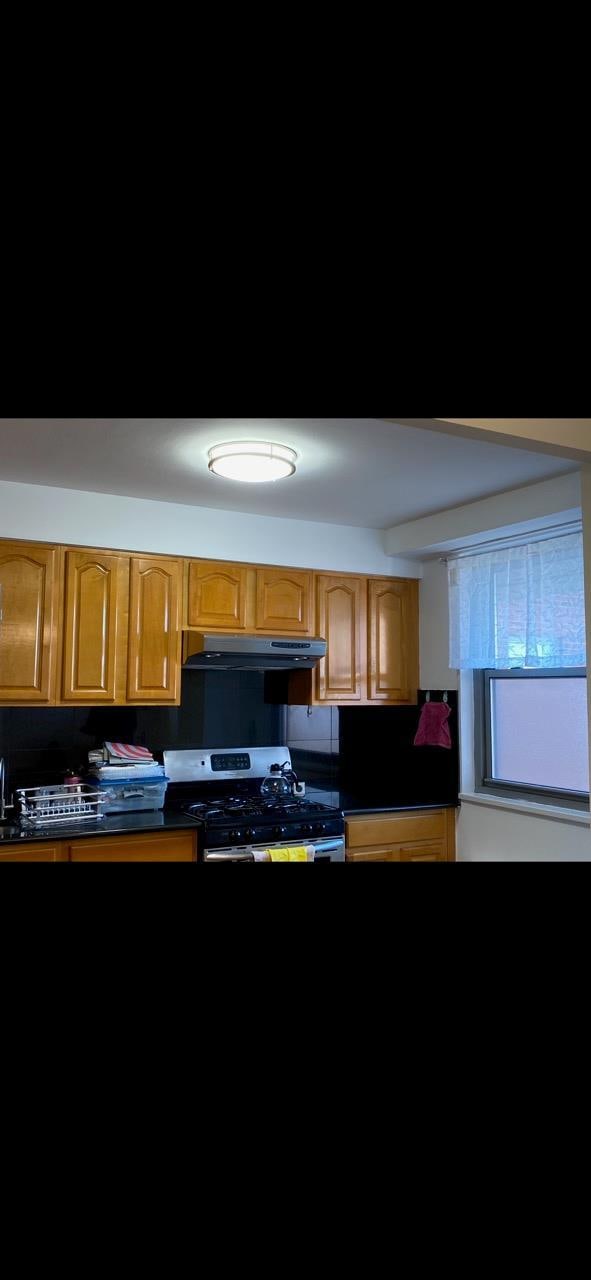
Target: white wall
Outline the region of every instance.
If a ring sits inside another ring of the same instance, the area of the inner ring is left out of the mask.
[[[532,816],[508,810],[463,801],[458,818],[456,836],[458,861],[474,862],[487,861],[591,861],[591,847],[589,825],[576,825],[543,817]]]
[[[0,481],[0,537],[85,545],[177,555],[277,564],[391,576],[421,577],[421,564],[386,555],[383,532],[377,530],[252,515],[156,501]]]
[[[446,564],[438,560],[425,561],[422,566],[423,574],[419,589],[420,609],[420,686],[424,689],[458,689],[458,672],[448,667],[449,641],[448,577]]]

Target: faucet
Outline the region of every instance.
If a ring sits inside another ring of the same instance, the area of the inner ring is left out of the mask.
[[[5,794],[4,790],[5,786],[5,767],[4,758],[0,756],[0,822],[5,819],[7,811],[15,808],[14,804],[5,803]]]

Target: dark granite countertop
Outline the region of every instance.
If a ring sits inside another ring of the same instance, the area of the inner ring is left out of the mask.
[[[165,829],[193,829],[198,825],[180,811],[159,810],[122,813],[98,820],[76,823],[69,823],[39,828],[24,827],[17,823],[8,823],[0,824],[0,844],[43,841],[48,840],[61,841],[98,835],[102,836],[154,831]]]
[[[73,823],[37,828],[25,827],[13,822],[0,823],[0,846],[4,844],[85,838],[95,835],[111,835],[153,831],[165,829],[194,829],[197,824],[180,811],[173,809],[154,811],[143,811],[124,813],[89,822]],[[449,802],[402,802],[400,797],[384,795],[383,790],[375,795],[367,793],[362,795],[344,791],[328,791],[307,787],[306,798],[342,809],[346,815],[383,812],[396,812],[457,807]]]
[[[448,808],[456,808],[457,804],[450,800],[425,802],[412,797],[402,797],[393,793],[387,795],[382,788],[375,792],[358,792],[343,790],[322,790],[312,787],[306,787],[306,799],[332,805],[343,810],[346,815],[383,812],[396,812]]]

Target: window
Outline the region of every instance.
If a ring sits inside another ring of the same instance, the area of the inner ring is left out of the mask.
[[[518,797],[572,807],[589,808],[589,769],[583,547],[581,530],[569,524],[569,532],[539,531],[538,539],[513,541],[480,554],[471,551],[448,562],[450,611],[450,667],[474,671],[476,789],[514,798]]]
[[[572,807],[588,808],[589,800],[589,779],[587,681],[585,668],[547,669],[543,670],[522,668],[507,670],[486,669],[474,672],[476,783],[478,791]]]

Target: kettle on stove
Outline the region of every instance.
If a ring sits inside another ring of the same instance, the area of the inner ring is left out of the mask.
[[[271,765],[269,772],[261,784],[260,791],[263,798],[269,800],[283,800],[292,796],[293,792],[293,784],[297,784],[297,777],[287,762],[282,765],[276,764]]]

